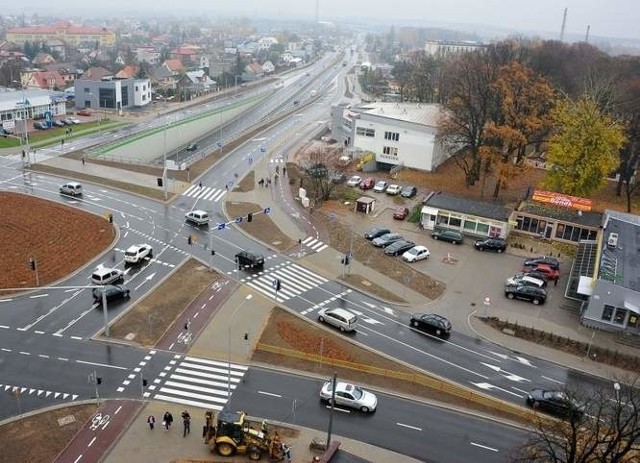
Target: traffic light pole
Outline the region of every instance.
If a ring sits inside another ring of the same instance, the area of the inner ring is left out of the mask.
[[[102,294],[102,304],[103,312],[104,324],[105,336],[108,337],[110,336],[109,320],[108,319],[107,305],[106,288],[103,288],[101,292]]]

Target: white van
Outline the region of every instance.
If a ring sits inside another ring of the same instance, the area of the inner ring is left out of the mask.
[[[325,322],[334,326],[345,332],[350,332],[355,331],[358,323],[358,317],[353,313],[347,310],[339,308],[328,308],[322,309],[318,312],[318,321]]]
[[[60,187],[60,193],[63,194],[72,196],[76,197],[77,196],[81,196],[83,188],[81,184],[77,182],[68,182]]]
[[[98,266],[91,276],[91,283],[98,285],[106,285],[125,280],[124,279],[124,272],[118,269]]]
[[[208,224],[209,220],[208,212],[200,210],[194,210],[185,214],[185,220],[198,226]]]

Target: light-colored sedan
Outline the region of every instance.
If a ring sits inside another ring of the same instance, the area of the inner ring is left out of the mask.
[[[347,181],[346,185],[350,187],[358,187],[362,180],[362,177],[355,175],[354,175]]]
[[[402,191],[402,187],[400,185],[394,184],[392,184],[388,186],[386,190],[386,194],[391,195],[397,195]]]
[[[414,262],[425,259],[428,259],[430,255],[428,248],[424,246],[419,245],[412,248],[407,251],[402,255],[402,259],[408,262]]]
[[[124,257],[125,263],[132,264],[137,264],[141,262],[145,258],[149,259],[153,256],[153,251],[151,246],[147,244],[140,244],[131,246],[125,251],[125,255]]]
[[[377,193],[381,193],[385,192],[388,186],[388,183],[385,181],[381,180],[377,182],[373,188],[373,191]]]
[[[337,382],[335,393],[335,405],[340,406],[344,406],[356,409],[366,413],[375,411],[377,406],[377,398],[374,394],[349,383]],[[320,392],[320,399],[330,404],[332,399],[333,381],[327,381],[323,386]]]

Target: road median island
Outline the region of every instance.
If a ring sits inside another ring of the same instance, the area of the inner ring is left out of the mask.
[[[291,314],[286,310],[279,307],[274,307],[257,343],[254,347],[252,361],[311,373],[329,378],[336,371],[340,379],[396,392],[404,395],[416,397],[485,415],[522,424],[530,425],[537,421],[538,415],[524,407],[505,402],[435,376],[420,372],[393,360],[356,345],[343,337],[334,335],[302,318]]]
[[[263,206],[248,202],[241,202],[229,201],[224,204],[229,221],[236,217],[246,217],[248,213],[253,213],[251,222],[244,221],[236,226],[242,229],[245,233],[276,249],[280,252],[284,252],[297,244],[287,235],[281,231],[268,214],[262,213]]]
[[[121,339],[128,342],[133,342],[146,347],[152,347],[158,342],[178,317],[199,294],[222,277],[218,273],[210,271],[208,266],[195,259],[187,259],[168,276],[164,281],[145,297],[139,301],[128,311],[116,320],[110,327],[111,338]]]

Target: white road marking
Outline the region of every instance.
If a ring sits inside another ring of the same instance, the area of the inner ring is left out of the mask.
[[[401,423],[397,422],[396,425],[406,428],[418,431],[422,431],[422,428],[417,427],[406,424]]]
[[[350,410],[341,408],[336,406],[334,406],[334,411],[337,411],[350,414],[351,412]],[[330,405],[326,405],[325,408],[330,409],[331,409],[331,407]]]
[[[105,364],[80,360],[76,360],[76,363],[105,367],[117,369],[122,370],[126,370],[129,368],[118,366]]]
[[[50,294],[46,293],[44,294],[29,296],[31,299],[46,297]]]
[[[470,442],[471,445],[488,450],[495,452],[498,452],[498,449],[475,443],[476,442]]]
[[[88,443],[87,447],[91,447],[97,438],[95,435],[89,443]]]
[[[278,394],[271,393],[264,391],[260,391],[259,389],[258,393],[261,394],[269,396],[281,398],[282,396]]]
[[[525,365],[535,368],[538,368],[532,364],[528,359],[521,357],[515,356],[517,357],[515,357],[517,361]]]
[[[548,376],[541,375],[541,379],[542,378],[549,381],[554,382],[558,384],[564,384],[564,382],[551,378],[547,377]]]

